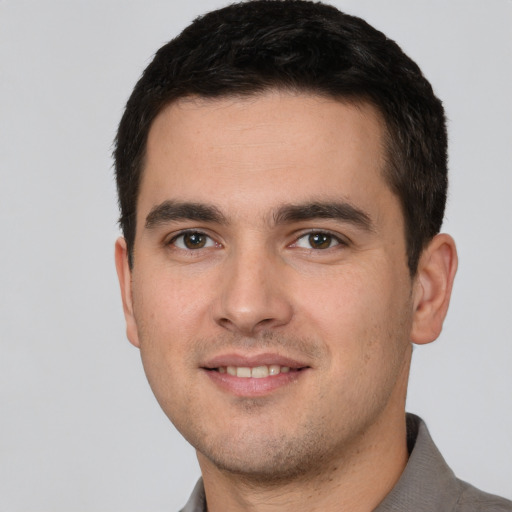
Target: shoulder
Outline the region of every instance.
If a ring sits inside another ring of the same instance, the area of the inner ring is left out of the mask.
[[[504,498],[484,492],[463,481],[459,480],[458,482],[460,486],[460,494],[454,512],[512,512],[512,502]]]
[[[459,479],[449,467],[434,443],[425,424],[419,417],[408,414],[407,419],[407,441],[410,455],[409,460],[403,473],[396,485],[374,512],[408,512],[412,510],[419,512],[512,512],[512,502],[506,499],[486,493]]]

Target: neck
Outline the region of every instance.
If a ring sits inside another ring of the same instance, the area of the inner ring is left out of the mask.
[[[238,512],[242,511],[257,512],[304,512],[349,510],[353,512],[368,512],[374,510],[395,485],[404,469],[408,458],[406,435],[405,415],[402,408],[401,414],[391,414],[385,411],[381,417],[369,427],[361,437],[353,442],[351,448],[343,453],[343,458],[338,457],[325,462],[321,470],[298,477],[286,482],[273,483],[257,481],[246,475],[234,474],[220,470],[199,453],[198,457],[202,472],[209,512]]]

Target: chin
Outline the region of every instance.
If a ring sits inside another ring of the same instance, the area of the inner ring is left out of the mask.
[[[314,472],[322,473],[327,457],[327,450],[318,450],[322,446],[326,446],[312,432],[298,436],[288,434],[271,437],[264,435],[257,436],[246,433],[238,438],[234,436],[225,436],[230,442],[220,442],[207,446],[196,446],[200,465],[213,466],[222,472],[244,478],[249,482],[268,485],[272,483],[282,485],[288,481],[296,480],[303,475],[310,475]]]

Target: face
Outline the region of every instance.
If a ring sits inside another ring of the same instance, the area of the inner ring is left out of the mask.
[[[314,96],[268,93],[247,99],[183,100],[165,109],[154,122],[149,135],[146,162],[139,196],[133,270],[129,270],[122,242],[118,243],[118,264],[125,303],[129,340],[140,348],[145,371],[160,405],[185,438],[198,450],[200,464],[260,478],[280,479],[314,470],[352,454],[399,418],[402,423],[413,317],[414,288],[407,265],[403,218],[398,200],[384,180],[383,122],[370,106],[356,106]]]

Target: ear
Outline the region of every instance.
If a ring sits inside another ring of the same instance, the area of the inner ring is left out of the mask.
[[[117,239],[115,246],[115,263],[120,286],[123,305],[124,314],[126,322],[126,331],[128,339],[134,346],[140,348],[136,323],[133,311],[132,288],[132,273],[128,261],[128,252],[125,238],[121,237]]]
[[[415,279],[414,300],[414,314],[411,335],[411,342],[418,344],[425,344],[434,341],[439,336],[448,309],[453,283],[457,268],[458,261],[456,248],[454,240],[447,234],[436,235],[424,250],[420,259]]]

